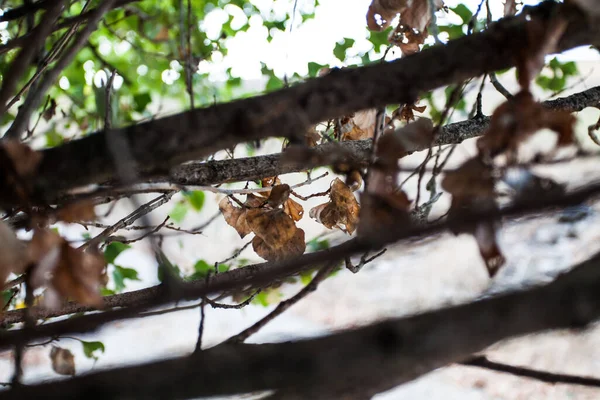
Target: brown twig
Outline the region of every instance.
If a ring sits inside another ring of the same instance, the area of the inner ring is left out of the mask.
[[[335,268],[335,263],[330,263],[330,264],[320,269],[308,285],[307,285],[294,296],[284,301],[280,302],[274,310],[266,316],[251,326],[234,336],[228,339],[224,343],[230,344],[243,343],[249,337],[257,332],[267,324],[309,294],[315,291],[320,283],[328,277]]]
[[[600,387],[600,379],[597,378],[585,377],[574,375],[554,373],[523,367],[490,361],[484,356],[479,356],[460,363],[461,365],[478,367],[498,372],[508,373],[515,376],[529,378],[540,381],[553,384],[569,384],[593,387]]]

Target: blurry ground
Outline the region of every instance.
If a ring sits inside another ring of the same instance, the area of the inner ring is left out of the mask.
[[[600,205],[592,205],[585,219],[571,223],[559,223],[556,216],[507,222],[501,231],[500,244],[507,258],[507,264],[491,282],[488,277],[472,237],[443,234],[427,242],[396,245],[389,248],[387,253],[355,275],[344,271],[324,282],[317,291],[279,317],[252,338],[255,343],[305,337],[358,326],[387,317],[406,315],[471,300],[487,293],[551,280],[557,273],[600,249]],[[107,348],[95,364],[84,357],[79,342],[63,338],[58,344],[74,351],[78,373],[163,357],[171,357],[188,353],[194,349],[200,311],[194,309],[110,324],[98,333],[79,337],[86,340],[101,340]],[[378,396],[376,400],[409,399],[445,400],[450,399],[482,400],[501,399],[600,399],[600,389],[589,389],[568,385],[550,385],[469,367],[451,366],[427,375],[416,381]],[[532,336],[501,343],[486,352],[490,359],[552,371],[600,377],[600,328],[591,328],[584,332],[556,332]],[[199,258],[211,263],[227,258],[235,248],[246,243],[219,217],[200,236],[170,236],[165,242],[167,252],[172,261],[188,272]],[[207,310],[204,345],[211,346],[240,331],[271,311],[275,306],[251,305],[241,310]],[[136,249],[125,252],[117,259],[120,265],[138,268],[143,282],[130,282],[127,288],[133,290],[156,283],[156,271],[146,244],[142,243]],[[600,178],[597,159],[590,159],[545,171],[572,185]],[[58,378],[50,369],[49,346],[27,350],[25,361],[25,381]],[[192,228],[209,219],[218,210],[213,195],[208,195],[206,205],[200,214],[190,214],[183,224],[183,228]],[[8,381],[12,373],[10,353],[1,353],[0,358],[0,382]],[[306,216],[299,224],[307,233],[307,240],[322,233],[324,229]],[[599,116],[596,109],[580,113],[580,133]],[[324,190],[332,179],[328,176],[309,188],[299,188],[298,192],[305,195]],[[475,153],[471,142],[458,151],[450,166]],[[113,222],[130,212],[130,204],[122,201],[110,217]],[[173,207],[172,203],[157,210],[152,219],[158,224]],[[74,239],[81,238],[82,227],[71,227],[63,231]],[[436,206],[438,213],[448,205],[450,199],[445,194]],[[283,177],[286,183],[302,182],[305,176],[297,175]],[[311,207],[327,200],[312,199],[304,204],[306,215]],[[243,258],[259,261],[250,249],[241,254]],[[285,297],[295,293],[299,286],[288,286],[284,291]],[[414,179],[406,185],[413,199],[416,187]],[[332,243],[345,238],[339,234],[329,235]],[[275,141],[266,144],[265,148],[278,151]],[[421,155],[417,155],[406,164],[416,163]],[[589,81],[587,88],[599,83]]]

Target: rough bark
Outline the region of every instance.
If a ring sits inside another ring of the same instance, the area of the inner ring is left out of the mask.
[[[273,136],[295,138],[301,136],[309,125],[360,110],[392,103],[411,103],[422,92],[478,76],[484,73],[514,66],[523,44],[527,42],[528,23],[524,17],[514,17],[501,20],[486,31],[461,38],[442,46],[437,46],[393,62],[335,71],[326,76],[310,80],[303,84],[261,96],[183,113],[168,117],[119,129],[116,133],[126,137],[141,178],[168,174],[172,167],[183,162],[198,159],[238,143]],[[32,183],[36,190],[38,201],[42,202],[68,189],[84,185],[112,180],[117,177],[104,133],[100,132],[45,151],[38,175]],[[530,17],[545,20],[556,11],[571,21],[556,50],[561,51],[592,42],[600,36],[600,25],[590,21],[575,8],[564,4],[545,3],[530,10]],[[8,187],[2,189],[4,206],[18,204],[17,197]]]
[[[437,368],[467,359],[470,355],[506,338],[558,328],[580,328],[600,317],[600,253],[550,284],[542,287],[435,311],[412,317],[389,320],[358,329],[315,339],[264,345],[223,345],[186,357],[93,373],[68,380],[40,384],[0,393],[0,399],[53,398],[69,399],[82,398],[183,398],[240,393],[271,389],[281,390],[296,394],[298,398],[330,399],[357,392],[373,395],[416,378]]]

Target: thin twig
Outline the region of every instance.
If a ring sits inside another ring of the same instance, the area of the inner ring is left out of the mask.
[[[498,80],[495,72],[490,72],[489,75],[490,81],[496,90],[501,94],[507,99],[511,99],[513,96]]]
[[[64,52],[63,56],[55,63],[54,68],[46,72],[43,79],[39,83],[35,91],[29,91],[27,96],[16,117],[11,126],[6,133],[4,137],[11,138],[19,138],[22,132],[26,130],[31,115],[38,107],[42,98],[54,83],[60,74],[72,61],[81,48],[87,43],[89,36],[95,31],[99,21],[112,6],[115,0],[104,0],[95,10],[90,16],[87,24],[78,34],[70,48]]]
[[[141,236],[137,238],[131,239],[127,239],[123,240],[117,237],[111,236],[108,237],[105,242],[107,244],[112,242],[117,241],[124,244],[129,244],[140,241],[149,236],[155,233],[164,227],[166,223],[169,219],[171,217],[167,216],[163,222],[155,227],[155,228],[147,232]]]
[[[328,265],[320,269],[308,285],[307,285],[295,295],[287,300],[280,302],[274,310],[266,316],[254,324],[238,334],[226,340],[225,343],[235,344],[238,343],[242,343],[262,328],[271,321],[309,294],[316,290],[319,284],[328,277],[335,268],[336,263],[329,263]]]
[[[206,302],[211,305],[212,308],[227,309],[239,309],[243,308],[251,303],[252,301],[261,291],[259,288],[258,290],[251,295],[245,300],[242,302],[238,304],[228,304],[218,303],[214,301],[207,298],[205,298]]]
[[[459,363],[466,366],[473,366],[499,372],[507,373],[516,376],[534,379],[540,381],[553,384],[571,384],[592,387],[600,387],[600,379],[566,374],[560,374],[523,367],[516,366],[490,361],[484,355]]]
[[[200,319],[198,331],[198,335],[195,350],[195,352],[198,352],[202,350],[202,342],[205,323],[205,306],[206,302],[204,298],[200,304],[199,309],[200,307]]]
[[[238,257],[248,246],[252,244],[252,241],[249,241],[240,248],[234,252],[231,256],[224,260],[215,264],[220,264],[224,264]],[[216,271],[217,271],[216,267],[215,270]]]
[[[361,257],[359,264],[355,266],[352,263],[350,257],[345,258],[345,267],[353,273],[357,273],[367,264],[384,254],[387,250],[385,248],[370,258],[367,258],[369,253],[370,252],[365,252]]]
[[[145,215],[169,201],[174,193],[170,193],[159,196],[138,208],[127,216],[105,230],[81,246],[80,248],[83,249],[90,247],[95,248],[103,241],[120,229],[130,225]]]

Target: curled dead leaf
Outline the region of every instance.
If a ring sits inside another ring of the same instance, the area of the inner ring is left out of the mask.
[[[0,221],[0,284],[3,284],[11,273],[20,274],[24,272],[28,262],[26,246],[23,242],[18,239],[15,233],[9,225],[2,221]]]
[[[342,141],[353,140],[361,140],[371,138],[374,136],[376,123],[377,109],[370,109],[357,112],[350,116],[341,119],[341,127],[340,125],[341,132],[336,132]]]
[[[252,231],[266,243],[270,247],[275,250],[280,248],[296,234],[296,227],[292,219],[282,210],[278,209],[267,211],[260,209],[251,209],[247,211],[246,218],[248,225]]]
[[[358,218],[360,207],[351,189],[338,178],[331,183],[330,197],[330,201],[312,208],[309,213],[310,217],[315,219],[329,229],[337,228],[349,234],[354,232],[358,223]]]
[[[531,80],[541,71],[545,64],[545,56],[556,51],[557,44],[565,31],[568,24],[567,20],[557,15],[546,22],[539,19],[531,19],[526,26],[527,30],[527,43],[519,47],[519,53],[517,57],[517,75],[518,81],[522,89],[527,91]]]
[[[106,280],[106,265],[104,257],[98,251],[89,251],[85,252],[79,249],[72,248],[64,239],[54,232],[46,229],[37,229],[34,234],[28,248],[30,262],[35,264],[31,278],[32,286],[36,288],[47,287],[42,304],[49,308],[59,307],[61,299],[71,299],[81,304],[99,308],[104,305],[100,290]]]
[[[277,248],[272,247],[260,237],[256,236],[252,241],[252,245],[255,252],[262,258],[268,261],[277,261],[292,257],[301,256],[304,252],[306,247],[305,240],[305,234],[303,230],[296,227],[294,235],[291,239],[283,243],[283,245]]]
[[[484,154],[493,157],[504,152],[508,152],[509,161],[515,161],[518,146],[532,135],[541,129],[548,128],[558,134],[557,146],[564,146],[574,143],[574,127],[575,119],[569,112],[549,110],[534,100],[532,94],[528,91],[521,91],[501,105],[495,110],[492,116],[489,127],[485,133],[477,142],[478,149]]]
[[[305,141],[307,146],[311,147],[315,147],[319,143],[321,139],[321,136],[316,130],[312,129],[305,133]]]
[[[89,221],[93,221],[96,219],[95,208],[95,204],[91,201],[83,201],[74,203],[60,209],[57,214],[57,218],[62,221],[71,223],[76,222]]]
[[[67,375],[71,376],[75,375],[75,366],[74,357],[70,350],[62,348],[55,346],[53,346],[50,352],[50,356],[52,365],[52,369],[58,374],[63,375]]]
[[[248,234],[252,232],[246,221],[246,213],[247,209],[242,208],[234,206],[229,198],[225,196],[219,203],[219,208],[225,219],[225,221],[237,231],[241,238],[243,238]]]
[[[19,177],[24,178],[30,177],[34,175],[42,158],[42,154],[40,152],[32,150],[30,147],[17,140],[11,139],[2,141],[0,145],[12,161],[15,171]]]
[[[381,163],[390,169],[395,171],[398,159],[407,155],[414,151],[425,149],[432,145],[433,137],[433,124],[431,120],[426,118],[421,118],[416,121],[405,126],[395,131],[383,135],[380,139],[377,148],[377,155]]]
[[[289,185],[285,184],[281,184],[273,187],[273,188],[270,192],[267,202],[268,205],[273,208],[277,208],[286,202],[289,198],[291,190]]]
[[[409,5],[409,0],[373,0],[368,10],[367,17],[367,25],[370,30],[381,31],[387,28],[397,14],[404,11]]]
[[[304,214],[304,210],[302,206],[297,202],[292,199],[288,199],[284,204],[283,208],[285,213],[289,216],[295,221],[297,222],[298,221],[302,218]]]

